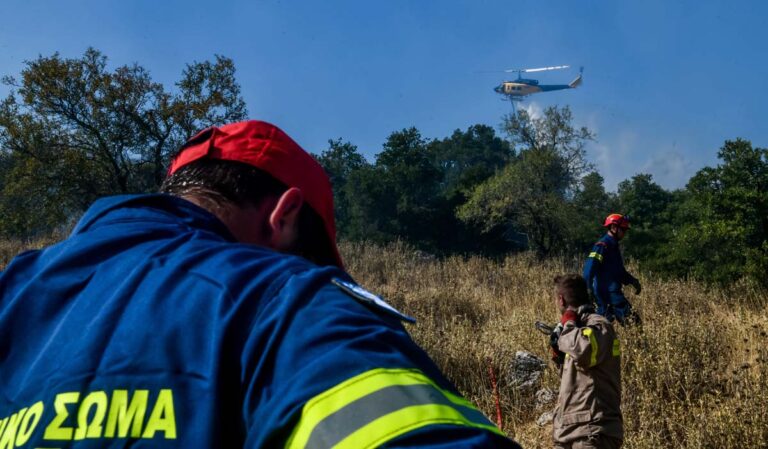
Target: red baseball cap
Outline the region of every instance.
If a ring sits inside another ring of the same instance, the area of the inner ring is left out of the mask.
[[[201,131],[189,140],[172,162],[168,172],[168,177],[185,165],[200,159],[207,158],[242,162],[263,170],[288,187],[297,187],[302,191],[306,203],[321,217],[338,266],[343,268],[343,263],[337,248],[332,188],[329,179],[321,165],[282,130],[267,122],[253,120],[212,127]]]

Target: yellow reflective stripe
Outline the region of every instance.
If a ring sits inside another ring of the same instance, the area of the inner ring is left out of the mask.
[[[320,421],[352,402],[389,384],[382,382],[382,375],[388,374],[399,380],[399,385],[409,385],[425,383],[418,377],[418,373],[408,370],[393,370],[375,369],[349,379],[308,401],[303,408],[301,417],[285,448],[303,448],[309,439],[311,432]]]
[[[587,327],[582,329],[583,335],[588,337],[590,341],[591,351],[590,363],[589,367],[594,367],[597,363],[598,345],[593,329]]]
[[[498,429],[494,426],[482,426],[469,421],[455,409],[449,406],[441,405],[419,405],[405,408],[382,417],[359,429],[340,442],[334,449],[365,449],[378,447],[387,441],[421,427],[438,424],[451,424],[478,427],[499,433]]]
[[[591,252],[588,257],[597,259],[597,260],[601,262],[603,261],[603,255],[596,252]]]
[[[621,353],[619,340],[617,339],[613,339],[612,355],[617,357],[620,356]]]
[[[360,399],[384,388],[395,386],[422,385],[432,386],[450,402],[460,407],[467,407],[476,411],[475,407],[466,399],[439,388],[433,381],[417,370],[411,369],[382,369],[371,370],[349,379],[326,391],[308,401],[303,408],[301,417],[285,447],[289,449],[304,449],[314,429],[324,420],[341,409]],[[440,407],[452,410],[454,414],[445,415],[445,419],[454,419],[456,415],[462,418],[461,424],[484,428],[502,434],[499,430],[488,421],[488,425],[470,421],[457,410],[449,406],[440,406],[431,404],[418,407],[433,407],[433,410],[444,410]],[[408,407],[391,414],[396,415],[412,407]],[[363,427],[366,428],[379,420],[376,420]],[[431,424],[426,422],[413,428]],[[439,419],[436,415],[429,419]],[[355,430],[349,437],[357,433]]]

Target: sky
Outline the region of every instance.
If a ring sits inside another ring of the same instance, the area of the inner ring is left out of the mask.
[[[579,66],[584,66],[584,84],[577,89],[533,95],[521,105],[536,113],[551,105],[570,106],[576,125],[589,127],[597,136],[587,147],[587,157],[602,175],[609,190],[638,173],[650,173],[665,189],[681,188],[698,169],[718,164],[717,151],[725,141],[741,137],[760,147],[768,147],[766,107],[768,103],[768,1],[647,0],[642,2],[605,1],[401,0],[370,1],[246,0],[236,1],[114,0],[0,0],[5,19],[0,27],[0,75],[18,75],[28,60],[58,52],[66,58],[79,58],[89,46],[106,54],[111,68],[135,62],[149,70],[153,79],[172,87],[187,63],[213,59],[216,54],[233,58],[250,117],[276,123],[310,152],[327,150],[329,138],[350,141],[371,161],[391,132],[414,126],[428,139],[443,139],[455,130],[481,123],[498,129],[503,116],[512,110],[492,89],[503,80],[514,78],[503,69],[565,65],[573,68],[539,74],[541,84],[565,84],[577,76]],[[10,88],[1,86],[0,95],[7,96]]]

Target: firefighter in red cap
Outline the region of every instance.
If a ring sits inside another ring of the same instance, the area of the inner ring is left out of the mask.
[[[283,131],[265,122],[249,121],[205,129],[186,143],[174,159],[160,193],[103,198],[92,205],[66,240],[50,247],[17,255],[0,277],[0,442],[31,447],[82,447],[212,448],[216,447],[312,449],[327,448],[518,448],[470,402],[460,396],[427,356],[410,338],[401,322],[413,320],[355,283],[344,270],[336,245],[331,185],[321,166]]]
[[[640,324],[640,317],[623,294],[622,287],[626,285],[633,285],[636,295],[641,293],[641,285],[638,279],[631,275],[625,268],[618,242],[623,239],[630,227],[630,218],[626,215],[614,213],[605,218],[604,226],[608,232],[593,246],[585,264],[583,274],[589,288],[597,303],[597,313],[603,315],[610,321],[616,320],[623,325],[630,323]]]

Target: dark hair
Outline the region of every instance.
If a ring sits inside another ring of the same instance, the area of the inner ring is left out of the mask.
[[[216,207],[231,205],[238,207],[258,206],[266,199],[280,196],[289,188],[263,170],[241,162],[225,160],[207,159],[200,159],[182,167],[163,181],[160,192],[181,196],[194,196],[204,202]],[[333,247],[326,232],[324,223],[319,214],[305,203],[299,213],[298,226],[298,237],[295,247],[291,249],[291,253],[299,255],[320,265],[336,265]]]
[[[563,295],[566,305],[576,307],[583,305],[588,304],[589,300],[586,283],[584,279],[581,275],[574,273],[557,275],[554,279],[554,283],[559,293]]]

